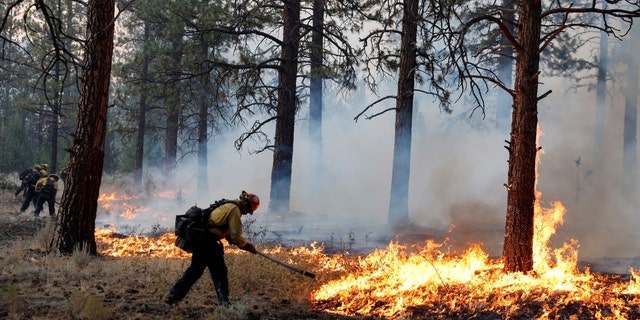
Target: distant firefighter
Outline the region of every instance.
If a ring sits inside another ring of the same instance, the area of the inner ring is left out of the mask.
[[[20,213],[24,213],[28,208],[30,203],[33,202],[35,208],[38,194],[35,188],[37,183],[40,178],[46,177],[46,171],[42,170],[38,171],[34,171],[27,176],[26,181],[27,185],[27,189],[23,203],[20,209]]]
[[[42,210],[45,202],[47,203],[50,217],[55,217],[55,201],[58,188],[58,182],[59,178],[57,174],[52,174],[47,177],[41,178],[37,183],[35,188],[39,194],[34,214],[37,218]]]
[[[27,184],[26,180],[30,173],[35,172],[33,171],[39,172],[41,169],[40,165],[36,164],[33,167],[27,168],[22,171],[19,175],[19,179],[21,180],[21,184],[17,190],[16,189],[15,194],[16,198],[22,191],[24,197],[25,195],[26,197],[26,193],[28,182]]]

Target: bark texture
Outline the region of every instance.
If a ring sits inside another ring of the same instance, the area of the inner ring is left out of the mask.
[[[391,187],[388,222],[391,226],[409,221],[408,202],[411,154],[413,103],[415,83],[416,53],[417,26],[418,20],[418,0],[408,0],[404,2],[402,29],[400,61],[396,107],[394,150]]]
[[[509,272],[520,271],[524,272],[533,270],[534,205],[535,199],[535,191],[538,117],[537,116],[539,55],[539,47],[541,24],[541,5],[540,0],[527,0],[520,2],[518,40],[520,45],[516,62],[515,91],[516,95],[512,117],[512,128],[509,149],[509,161],[507,193],[507,205],[504,252],[503,256],[505,270]]]
[[[278,99],[277,106],[277,116],[275,134],[275,140],[271,180],[270,199],[268,212],[273,213],[288,213],[290,209],[290,199],[295,119],[297,109],[296,88],[299,40],[300,16],[300,0],[285,0],[283,16],[283,40],[279,73]]]
[[[115,0],[93,0],[88,2],[87,19],[86,45],[78,107],[78,123],[70,157],[70,170],[67,178],[58,218],[58,227],[52,243],[62,253],[68,254],[79,249],[96,255],[95,222],[104,160],[108,102],[113,46]]]

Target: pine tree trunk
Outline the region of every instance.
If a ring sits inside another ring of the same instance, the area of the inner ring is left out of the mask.
[[[180,84],[181,65],[184,52],[184,29],[181,29],[171,36],[171,52],[170,57],[172,65],[171,68],[171,81],[165,85],[166,91],[165,107],[166,113],[165,143],[164,166],[164,172],[165,184],[170,187],[175,183],[175,173],[177,162],[178,137],[180,114],[182,108],[182,104]]]
[[[300,10],[300,0],[285,0],[283,16],[283,44],[280,65],[277,110],[277,116],[275,134],[275,140],[271,180],[270,199],[268,213],[288,213],[290,209],[290,199],[295,119],[297,108],[296,90],[297,70],[297,57],[299,45]]]
[[[211,85],[210,77],[206,64],[202,64],[200,71],[202,75],[200,77],[200,98],[198,102],[198,153],[197,155],[198,159],[197,182],[199,196],[204,197],[209,195],[208,172],[208,123],[209,107],[215,99],[208,95],[208,89]],[[201,45],[201,54],[203,61],[206,61],[209,50],[208,44],[203,42]]]
[[[315,183],[310,186],[318,188],[321,184],[319,179],[322,179],[322,146],[323,142],[322,131],[323,101],[323,49],[324,7],[324,0],[313,0],[313,25],[310,62],[311,66],[309,90],[310,94],[309,111],[309,133],[310,153],[308,157],[310,166],[309,172],[311,177],[310,182]]]
[[[520,271],[524,272],[532,270],[533,266],[534,206],[535,197],[536,163],[537,148],[536,144],[538,120],[537,115],[539,56],[539,47],[541,24],[541,4],[539,0],[526,0],[520,2],[518,39],[520,46],[516,63],[515,89],[516,95],[512,117],[512,129],[509,150],[508,189],[504,250],[503,254],[505,271],[512,272]]]
[[[134,176],[134,188],[139,192],[142,188],[144,154],[144,150],[146,127],[146,120],[148,92],[147,87],[148,73],[150,56],[146,52],[147,48],[143,45],[143,51],[142,72],[141,77],[143,78],[139,100],[138,129],[136,140],[135,167]],[[150,37],[150,27],[148,22],[145,22],[144,30],[143,43],[146,43]]]
[[[115,0],[92,0],[88,2],[86,45],[78,110],[78,123],[70,157],[70,170],[67,178],[58,219],[58,229],[52,243],[61,253],[69,254],[76,250],[82,250],[96,255],[95,222],[104,160],[108,102],[113,46]]]
[[[606,97],[607,93],[606,89],[607,85],[608,59],[608,36],[606,32],[601,31],[600,36],[597,79],[596,90],[596,106],[594,132],[594,161],[597,169],[602,169],[602,161],[604,142],[605,121],[606,115]],[[601,26],[604,27],[606,20],[606,16],[603,15],[602,19],[603,19]],[[603,6],[606,7],[606,1],[603,0]]]
[[[622,192],[626,201],[634,201],[636,197],[638,173],[637,164],[637,129],[638,107],[638,96],[639,66],[633,54],[627,55],[626,85],[624,92],[625,102],[623,140],[623,169]],[[638,32],[632,30],[628,40],[624,42],[628,52],[637,52],[638,48],[634,41]],[[635,204],[630,207],[635,208]]]
[[[408,201],[411,155],[413,102],[415,83],[416,50],[415,45],[417,37],[418,0],[408,0],[404,2],[401,43],[400,62],[396,103],[394,151],[388,221],[391,226],[407,222],[409,218],[408,207]]]

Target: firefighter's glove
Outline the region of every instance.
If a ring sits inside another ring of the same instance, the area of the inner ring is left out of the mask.
[[[247,243],[247,244],[240,248],[241,249],[245,251],[249,252],[256,255],[257,251],[254,245],[250,243]]]

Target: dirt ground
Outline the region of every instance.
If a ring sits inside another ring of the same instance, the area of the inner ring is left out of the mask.
[[[103,254],[97,257],[78,251],[70,256],[64,256],[48,251],[54,232],[55,223],[48,217],[35,218],[30,215],[18,215],[20,200],[13,196],[13,190],[0,190],[0,319],[265,319],[382,319],[374,316],[343,316],[327,310],[339,310],[347,301],[334,300],[311,302],[311,293],[328,281],[340,278],[343,274],[336,268],[322,266],[339,259],[345,270],[357,270],[358,254],[335,257],[341,253],[309,253],[299,248],[284,248],[272,251],[272,256],[319,275],[315,280],[293,272],[275,263],[239,250],[231,246],[226,248],[225,257],[229,272],[232,307],[219,307],[211,280],[206,272],[192,289],[187,297],[175,307],[162,303],[163,297],[189,264],[188,256],[168,258],[151,253],[159,251],[146,242],[141,248],[115,247],[116,239],[123,241],[132,240],[142,243],[136,236],[111,235],[112,239],[97,243],[100,253],[126,248],[134,253],[117,257]],[[596,276],[599,297],[589,304],[573,299],[574,292],[568,291],[549,292],[535,288],[505,295],[499,289],[491,294],[461,301],[474,296],[473,287],[444,285],[420,306],[412,306],[393,319],[622,319],[640,319],[640,301],[635,294],[613,294],[607,290],[609,285],[629,281],[629,276],[611,275]],[[443,237],[430,230],[404,230],[405,240]],[[387,308],[386,302],[367,296],[364,303],[372,303],[374,310]],[[259,250],[274,250],[265,244],[257,243]],[[512,298],[518,306],[514,309],[511,303],[504,304],[505,299]],[[622,311],[622,315],[612,312],[613,307]],[[180,250],[165,244],[171,250]],[[493,304],[501,307],[488,307]]]
[[[219,307],[210,277],[205,273],[182,302],[173,307],[163,303],[162,298],[188,265],[188,258],[118,257],[93,257],[87,254],[75,253],[70,257],[46,252],[53,233],[53,225],[48,217],[35,218],[17,215],[20,202],[9,190],[0,192],[0,319],[354,319],[316,310],[312,307],[308,298],[310,291],[319,284],[312,279],[285,270],[278,265],[230,247],[225,254],[228,267],[233,306],[229,307]]]

